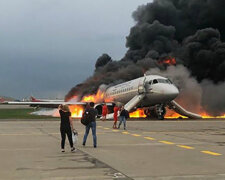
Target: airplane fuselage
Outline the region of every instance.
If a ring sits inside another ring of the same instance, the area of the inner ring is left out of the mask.
[[[176,86],[168,79],[160,76],[154,75],[149,75],[147,76],[141,77],[130,81],[113,86],[107,89],[106,92],[105,100],[107,101],[108,100],[125,104],[131,100],[131,99],[137,95],[142,94],[144,93],[145,95],[144,99],[138,104],[138,106],[143,107],[148,107],[153,105],[166,103],[171,101],[176,98],[179,93],[179,92]]]

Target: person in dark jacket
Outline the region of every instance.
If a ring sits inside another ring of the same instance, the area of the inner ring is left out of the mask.
[[[64,152],[65,152],[65,144],[66,134],[69,141],[71,149],[71,152],[74,152],[76,150],[74,146],[73,147],[72,134],[72,130],[74,130],[73,126],[73,122],[71,117],[71,113],[69,109],[68,105],[59,105],[59,111],[61,119],[60,127],[61,137],[61,151]]]
[[[124,130],[126,130],[126,119],[129,118],[129,112],[123,107],[125,106],[122,106],[120,112],[120,121],[118,127],[119,130],[120,126],[122,123],[123,121],[124,126]]]
[[[96,121],[97,111],[98,110],[94,109],[94,104],[95,103],[91,102],[89,104],[90,107],[85,109],[85,112],[83,113],[90,113],[90,116],[89,123],[86,127],[85,132],[83,139],[83,146],[85,146],[86,142],[89,132],[90,128],[92,129],[93,143],[94,148],[98,147],[97,146],[97,142],[96,129]]]

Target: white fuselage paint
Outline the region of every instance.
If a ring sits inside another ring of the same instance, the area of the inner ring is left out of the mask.
[[[145,93],[145,97],[139,104],[139,106],[146,107],[147,107],[158,104],[169,102],[176,98],[179,93],[179,92],[176,86],[171,83],[168,79],[161,76],[153,75],[149,75],[147,76],[141,77],[130,81],[113,86],[107,89],[105,99],[108,100],[115,102],[119,102],[125,104],[138,94]],[[152,83],[155,79],[159,81],[163,81],[165,82]],[[142,88],[140,87],[144,85],[144,92]]]

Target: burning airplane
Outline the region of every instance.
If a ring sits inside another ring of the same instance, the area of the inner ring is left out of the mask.
[[[225,113],[225,95],[224,91],[225,87],[225,35],[224,12],[225,1],[221,0],[204,0],[200,1],[178,0],[155,0],[152,2],[141,6],[133,13],[133,17],[136,23],[130,30],[129,34],[126,38],[126,46],[128,49],[123,58],[119,60],[113,60],[108,54],[104,54],[97,59],[94,74],[82,83],[72,88],[65,97],[65,101],[72,101],[76,96],[76,101],[84,103],[88,101],[98,102],[98,99],[105,95],[99,94],[98,89],[103,83],[109,89],[136,79],[143,78],[143,71],[148,75],[158,75],[171,80],[178,89],[180,93],[176,98],[174,103],[158,103],[162,104],[160,112],[166,112],[163,107],[167,107],[172,109],[179,113],[185,108],[186,113],[194,112],[194,114],[206,115],[212,117],[223,117]],[[131,117],[136,117],[155,116],[155,107],[151,108],[143,108],[137,104],[132,110]],[[80,107],[75,108],[74,114],[80,116],[82,109],[82,104],[76,104]],[[180,115],[173,113],[168,110],[166,117],[181,117]]]
[[[133,17],[136,23],[130,30],[130,34],[126,37],[126,47],[129,49],[121,60],[113,60],[108,54],[104,54],[97,59],[94,74],[81,84],[74,87],[65,95],[65,100],[69,100],[75,95],[81,99],[87,95],[97,93],[98,87],[102,84],[113,86],[143,76],[143,72],[147,72],[147,74],[156,74],[170,78],[179,89],[180,95],[176,98],[176,102],[193,112],[201,114],[206,114],[211,117],[222,116],[225,114],[225,95],[224,91],[225,87],[225,42],[225,26],[223,22],[225,1],[217,0],[194,1],[184,0],[155,0],[152,2],[141,6],[133,13]],[[145,116],[142,109],[140,112],[136,112],[133,116]]]

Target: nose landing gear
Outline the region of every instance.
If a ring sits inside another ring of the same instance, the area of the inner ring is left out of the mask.
[[[166,113],[166,110],[164,104],[159,104],[153,107],[151,107],[149,108],[144,110],[145,115],[150,118],[161,120],[163,120]]]

